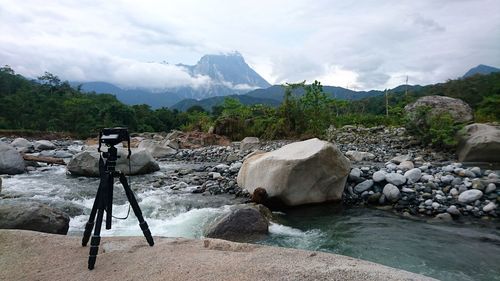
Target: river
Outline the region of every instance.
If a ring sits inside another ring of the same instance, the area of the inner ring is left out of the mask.
[[[449,223],[435,223],[397,216],[391,212],[368,208],[352,208],[344,209],[338,205],[319,205],[299,208],[287,211],[275,213],[275,220],[270,227],[270,235],[265,239],[256,243],[276,246],[297,248],[335,253],[363,259],[445,280],[500,280],[500,221],[465,220]],[[154,174],[131,177],[131,186],[135,190],[139,203],[152,232],[156,236],[199,238],[203,237],[203,229],[219,216],[229,211],[229,206],[238,202],[233,196],[227,195],[214,196],[191,193],[193,186],[180,191],[175,191],[166,186],[153,188],[151,184],[157,176],[179,168],[194,168],[192,163],[170,163],[160,162],[161,170]],[[93,202],[99,180],[95,178],[76,177],[68,176],[64,167],[55,166],[40,168],[33,172],[4,178],[2,195],[17,200],[34,199],[63,209],[71,215],[69,235],[81,235]],[[127,220],[113,219],[112,230],[103,230],[102,236],[143,236],[136,219],[132,212]],[[120,217],[127,216],[128,204],[120,185],[115,185],[113,216]]]

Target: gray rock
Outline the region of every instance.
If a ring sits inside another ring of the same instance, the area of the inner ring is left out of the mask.
[[[481,170],[479,167],[474,167],[470,168],[470,171],[474,173],[475,175],[479,177],[480,176],[482,175]]]
[[[450,195],[452,196],[456,196],[460,193],[459,192],[456,188],[452,188],[450,191]]]
[[[448,222],[453,221],[451,214],[447,213],[443,213],[436,215],[433,220],[433,222]]]
[[[377,171],[373,173],[372,178],[374,182],[380,182],[384,181],[386,176],[386,172],[382,171]]]
[[[456,216],[457,216],[461,215],[460,211],[458,209],[455,205],[450,205],[452,206],[448,207],[446,211],[450,214]]]
[[[383,193],[387,200],[393,202],[397,201],[400,197],[400,192],[398,188],[394,185],[389,183],[390,184],[386,184],[383,189]]]
[[[240,206],[233,210],[228,214],[221,218],[211,225],[208,228],[205,232],[206,237],[222,239],[239,242],[249,242],[261,238],[268,233],[269,225],[268,218],[262,212],[252,205],[243,205],[245,206]]]
[[[499,156],[500,154],[500,126],[487,125],[487,124],[474,123],[463,128],[459,133],[459,144],[457,150],[459,161],[470,162],[487,162],[496,163],[500,162]]]
[[[431,205],[433,209],[438,209],[440,206],[440,204],[436,202],[433,202]]]
[[[246,137],[241,141],[240,145],[240,149],[243,150],[254,150],[259,148],[260,146],[260,142],[259,138],[255,137]]]
[[[417,192],[413,189],[405,187],[404,186],[401,190],[401,192],[408,193],[414,193]]]
[[[405,176],[397,173],[387,173],[385,179],[386,177],[386,181],[397,186],[403,185],[406,181],[407,180]]]
[[[74,155],[72,153],[65,151],[55,151],[54,156],[56,158],[70,158]]]
[[[236,162],[230,165],[232,166],[229,167],[229,171],[233,173],[234,173],[238,172],[242,165],[242,163],[240,162]]]
[[[223,171],[230,168],[229,167],[229,166],[225,164],[220,164],[214,167],[216,171]]]
[[[139,143],[138,148],[141,149],[147,150],[154,158],[163,158],[173,154],[177,153],[177,151],[171,147],[154,140],[149,139],[145,139]]]
[[[25,169],[25,165],[24,160],[20,153],[13,147],[0,141],[0,174],[19,174],[24,173]]]
[[[497,207],[497,205],[493,202],[488,203],[486,206],[483,207],[483,211],[488,213],[489,212],[490,212],[496,209]]]
[[[405,161],[409,161],[411,160],[411,156],[409,154],[407,155],[400,155],[392,158],[390,161],[391,162],[396,163],[394,164],[399,164]]]
[[[56,146],[51,142],[47,140],[39,140],[34,143],[34,146],[35,150],[52,150],[56,149]]]
[[[455,178],[454,176],[450,175],[444,175],[446,176],[441,176],[440,180],[441,180],[442,183],[446,184],[450,184]]]
[[[484,191],[485,187],[481,180],[479,179],[473,179],[472,182],[472,187],[473,189],[477,189],[483,191]]]
[[[472,190],[468,190],[461,193],[458,198],[458,201],[464,203],[470,203],[475,201],[479,199],[483,196],[483,192],[479,190],[475,189],[470,189]]]
[[[5,229],[23,229],[58,234],[67,234],[70,219],[68,215],[59,210],[37,202],[3,199],[5,200],[0,200],[0,228]]]
[[[412,122],[419,124],[423,122],[422,120],[418,120],[419,117],[417,113],[419,107],[425,106],[430,107],[430,112],[426,115],[435,116],[445,113],[449,113],[453,117],[454,122],[459,123],[465,123],[470,121],[473,119],[472,110],[470,106],[462,100],[448,97],[444,96],[426,96],[419,98],[416,102],[406,105],[404,109],[409,120]]]
[[[496,189],[496,185],[493,183],[489,183],[485,190],[485,194],[488,194],[494,192]]]
[[[422,174],[421,170],[418,168],[414,168],[412,169],[407,171],[404,175],[408,180],[409,183],[416,183],[421,178]]]
[[[414,166],[413,162],[409,161],[405,161],[401,162],[398,166],[398,169],[405,171],[409,170],[414,168]]]
[[[22,153],[26,153],[32,151],[33,147],[33,143],[23,138],[16,138],[11,142],[11,146],[13,146],[17,150]]]
[[[344,154],[351,160],[357,162],[362,161],[371,160],[375,158],[375,155],[371,153],[367,152],[358,151],[354,151],[350,150],[351,151],[348,151]]]
[[[354,187],[354,191],[358,193],[361,193],[368,190],[373,186],[374,182],[373,180],[366,180],[358,184]]]

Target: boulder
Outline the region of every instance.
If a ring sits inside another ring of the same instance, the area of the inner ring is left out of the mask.
[[[260,140],[256,137],[246,137],[241,141],[240,146],[240,150],[254,150],[259,148],[260,146]]]
[[[487,124],[474,123],[463,128],[458,134],[459,142],[457,152],[459,161],[464,162],[500,162],[500,126],[489,125]]]
[[[389,183],[390,184],[386,184],[383,189],[383,193],[387,200],[394,202],[398,200],[400,196],[400,192],[398,188],[394,185]]]
[[[350,162],[334,144],[314,138],[305,141],[292,143],[272,152],[256,154],[245,159],[237,177],[238,185],[252,194],[256,188],[261,187],[265,189],[270,199],[274,199],[288,206],[293,206],[311,203],[319,203],[327,201],[337,201],[341,199],[350,169]]]
[[[25,165],[24,160],[20,153],[12,146],[2,142],[0,142],[0,174],[17,174],[24,173],[25,169]]]
[[[421,178],[422,174],[421,170],[418,168],[415,168],[411,169],[406,172],[405,171],[404,177],[407,178],[409,183],[415,183]]]
[[[475,201],[479,199],[483,196],[483,192],[479,190],[475,189],[470,189],[472,190],[468,190],[461,193],[458,198],[458,201],[464,203],[470,203]]]
[[[53,143],[47,140],[39,140],[34,143],[34,146],[35,150],[54,150],[56,147]]]
[[[18,229],[31,230],[49,233],[60,234],[67,234],[69,227],[70,218],[67,214],[59,210],[37,202],[25,201],[20,201],[9,199],[0,200],[0,229]]]
[[[448,97],[444,96],[435,96],[425,96],[420,98],[413,103],[408,105],[404,108],[410,120],[411,120],[419,124],[419,120],[416,120],[416,114],[419,107],[426,106],[430,107],[429,115],[437,115],[445,113],[449,113],[452,117],[456,123],[466,123],[473,120],[472,110],[470,106],[462,100]]]
[[[144,149],[150,152],[153,157],[156,158],[162,158],[176,153],[177,151],[169,146],[167,145],[163,145],[157,141],[147,139],[142,141],[141,141],[138,146],[139,149]]]
[[[397,186],[403,185],[406,181],[407,180],[405,176],[397,173],[388,173],[387,175],[386,173],[385,180],[388,182]]]
[[[130,172],[129,169],[129,162],[127,158],[127,149],[119,149],[118,154],[120,157],[117,162],[116,169],[121,171],[128,175],[134,175],[151,173],[159,170],[160,169],[158,164],[147,150],[133,150],[130,159]],[[98,165],[100,154],[96,151],[83,151],[83,152],[76,154],[69,162],[67,166],[68,171],[73,175],[86,176],[92,176],[96,177],[99,176],[99,163]]]
[[[366,180],[358,184],[354,187],[354,191],[358,193],[362,193],[367,190],[368,190],[373,186],[374,182],[373,180]]]
[[[11,142],[11,146],[13,146],[17,150],[22,153],[24,153],[32,151],[33,147],[33,143],[23,138],[16,138]]]
[[[219,219],[209,226],[205,233],[206,237],[223,239],[238,242],[249,242],[260,238],[264,235],[268,234],[269,224],[268,218],[266,216],[259,208],[266,208],[262,206],[258,208],[254,205],[239,205],[228,214]]]
[[[367,152],[357,151],[347,151],[345,154],[349,159],[356,162],[369,160],[373,160],[375,157],[375,155],[371,153]]]

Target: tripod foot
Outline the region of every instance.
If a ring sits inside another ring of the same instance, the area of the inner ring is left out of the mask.
[[[146,239],[149,245],[152,246],[154,245],[154,243],[151,232],[150,231],[148,225],[146,221],[144,221],[139,223],[140,227],[141,228]]]
[[[82,241],[82,246],[86,246],[90,238],[92,230],[94,226],[94,222],[87,222],[86,224],[84,233]]]
[[[88,269],[90,270],[94,269],[94,267],[96,260],[98,252],[98,250],[100,242],[100,236],[94,236],[96,235],[92,236],[90,250],[88,262]]]

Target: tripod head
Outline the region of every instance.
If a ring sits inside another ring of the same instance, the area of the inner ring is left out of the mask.
[[[127,158],[129,159],[131,154],[130,141],[130,136],[127,127],[115,127],[113,128],[105,128],[100,131],[99,136],[99,141],[98,152],[101,152],[101,145],[104,144],[109,147],[108,152],[104,152],[103,155],[104,158],[108,158],[108,161],[111,160],[110,157],[116,161],[116,156],[117,152],[115,146],[116,145],[124,141],[127,141],[128,154]]]

